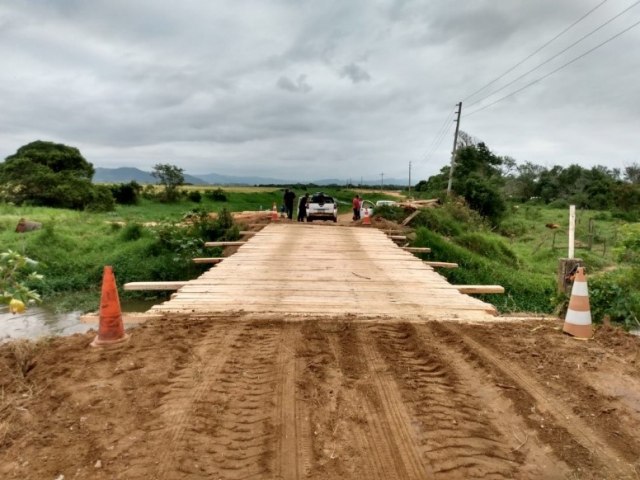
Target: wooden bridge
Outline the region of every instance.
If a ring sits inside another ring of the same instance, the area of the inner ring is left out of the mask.
[[[152,308],[150,314],[174,313],[204,315],[238,311],[259,314],[260,318],[274,317],[295,320],[310,316],[344,316],[365,320],[388,317],[410,320],[444,319],[455,320],[490,320],[496,313],[495,307],[463,293],[501,293],[500,286],[454,286],[419,258],[397,246],[387,235],[377,229],[288,223],[268,225],[239,247],[237,252],[220,262],[197,279],[186,282],[172,282],[166,288],[177,289],[170,300]],[[145,288],[143,283],[126,285],[127,289]],[[148,284],[150,288],[162,288],[157,284]]]

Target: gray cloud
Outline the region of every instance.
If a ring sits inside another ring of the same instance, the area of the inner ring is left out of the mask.
[[[179,5],[151,0],[94,0],[58,0],[54,2],[0,2],[0,99],[0,158],[4,158],[25,143],[38,139],[59,141],[76,146],[97,166],[136,166],[147,169],[160,160],[174,162],[189,172],[249,173],[304,180],[325,176],[329,164],[334,177],[406,176],[409,160],[413,162],[415,179],[435,173],[448,162],[452,129],[426,161],[424,156],[454,104],[495,78],[595,5],[582,0],[515,2],[508,0],[460,0],[454,7],[446,0],[357,0],[317,3],[282,0],[244,0],[240,2],[181,1]],[[468,115],[502,94],[471,105],[492,88],[463,102],[462,129],[484,141],[497,153],[536,163],[622,166],[639,159],[640,93],[635,84],[640,73],[640,55],[631,55],[640,40],[639,27],[545,80],[485,110]],[[577,28],[495,85],[499,86],[552,55],[628,5],[621,0],[611,0]],[[636,21],[635,10],[572,51],[502,92],[506,94],[558,66]],[[353,88],[353,83],[366,83],[366,88]]]
[[[346,65],[341,69],[340,74],[342,78],[346,77],[350,78],[353,83],[367,82],[371,80],[371,77],[369,73],[361,67],[354,63],[349,63],[351,64]]]
[[[311,86],[307,83],[306,79],[306,75],[299,75],[295,82],[289,78],[285,76],[281,76],[278,80],[276,84],[278,88],[292,92],[301,93],[307,93],[311,91]]]

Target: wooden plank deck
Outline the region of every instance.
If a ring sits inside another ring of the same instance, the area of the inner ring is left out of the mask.
[[[420,259],[399,247],[384,233],[376,229],[304,224],[270,224],[251,238],[232,255],[199,277],[180,287],[170,300],[151,308],[150,313],[184,313],[202,315],[238,311],[253,312],[257,314],[275,314],[289,318],[307,315],[347,315],[357,317],[388,317],[413,319],[455,319],[488,320],[497,312],[492,305],[461,293],[442,276]]]

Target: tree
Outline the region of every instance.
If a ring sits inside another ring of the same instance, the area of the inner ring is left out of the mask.
[[[634,163],[625,168],[625,180],[633,184],[640,184],[640,164]]]
[[[184,183],[183,169],[171,164],[156,164],[153,168],[152,176],[158,179],[158,183],[164,186],[164,200],[169,202],[177,200],[178,196],[178,187]]]
[[[82,156],[77,148],[51,142],[36,141],[19,148],[15,154],[8,157],[0,165],[0,198],[17,204],[29,204],[65,208],[84,209],[93,201],[98,193],[91,181],[94,173],[93,165]]]

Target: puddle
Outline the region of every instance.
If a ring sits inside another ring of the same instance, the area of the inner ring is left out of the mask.
[[[97,324],[87,324],[79,322],[82,312],[57,313],[45,305],[35,307],[30,307],[25,313],[12,315],[6,308],[0,308],[0,342],[12,339],[37,339],[50,336],[63,336],[85,332],[91,329],[97,329]],[[147,301],[133,300],[131,301],[123,301],[121,307],[124,312],[140,312],[145,311],[159,301]]]

